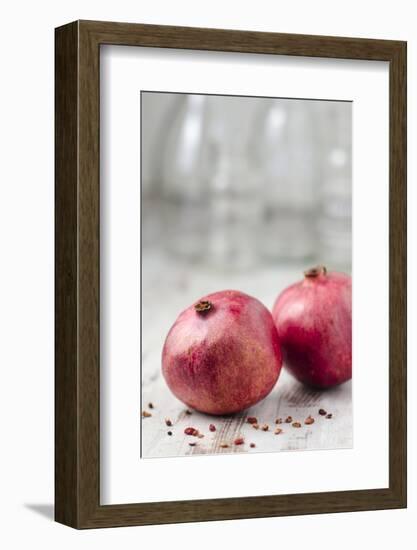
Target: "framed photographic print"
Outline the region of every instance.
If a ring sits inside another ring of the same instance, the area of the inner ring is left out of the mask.
[[[406,42],[85,21],[76,21],[56,30],[56,520],[76,529],[395,508],[406,507]]]

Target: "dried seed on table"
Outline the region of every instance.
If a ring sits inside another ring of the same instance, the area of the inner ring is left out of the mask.
[[[143,411],[142,412],[142,417],[147,418],[152,416],[152,414],[145,410]]]
[[[301,423],[296,421],[297,422],[293,422],[292,425],[295,428],[301,428]]]
[[[263,424],[261,428],[263,431],[268,431],[269,429],[269,425],[267,424]]]
[[[318,412],[321,416],[325,416],[327,414],[326,410],[325,410],[321,408],[321,410],[320,408]]]
[[[314,423],[314,418],[310,416],[308,416],[305,420],[305,422],[303,422],[307,425],[310,425]]]
[[[210,424],[209,426],[209,430],[212,432],[215,432],[216,430],[216,428],[214,424]]]
[[[197,445],[197,443],[195,442],[189,442],[189,446],[193,447]]]
[[[223,443],[219,445],[221,446],[219,447],[223,448],[227,448],[230,446],[226,443]]]
[[[285,421],[286,423],[290,423],[292,422],[292,418],[291,416],[287,416],[286,420]]]
[[[326,415],[326,419],[331,419],[332,418],[332,414],[330,413]]]
[[[277,418],[275,421],[276,424],[281,424],[282,422],[282,418]]]
[[[167,434],[168,436],[172,436],[173,435],[172,431],[168,431]]]
[[[165,419],[165,424],[168,426],[172,426],[172,421],[168,418]]]
[[[255,423],[256,424],[252,424],[252,427],[255,429],[259,429],[259,424]]]
[[[257,447],[256,446],[255,443],[250,443],[250,447],[253,448]]]
[[[197,437],[200,438],[204,438],[204,434],[198,433]]]
[[[251,424],[254,425],[252,424],[257,424],[258,422],[257,418],[255,417],[248,417],[247,419],[247,423]]]
[[[192,427],[187,427],[186,429],[185,427],[184,433],[187,435],[193,436],[197,436],[199,434],[198,430]]]
[[[234,445],[240,445],[244,444],[244,439],[243,437],[239,437],[234,440]]]
[[[187,415],[191,415],[192,413],[193,412],[188,409],[186,409],[185,414]]]
[[[154,407],[153,403],[151,402],[148,403],[148,408],[153,409]]]
[[[284,431],[280,428],[276,428],[274,431],[274,434],[277,435],[281,434]]]

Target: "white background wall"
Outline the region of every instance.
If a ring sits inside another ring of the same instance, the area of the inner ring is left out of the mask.
[[[224,547],[255,548],[263,544],[293,548],[344,549],[369,545],[383,549],[395,547],[407,549],[415,546],[415,521],[417,510],[417,375],[417,339],[413,336],[417,327],[417,258],[416,132],[417,128],[417,21],[413,2],[404,0],[374,2],[367,0],[344,2],[299,0],[293,3],[261,0],[254,2],[212,0],[204,4],[193,1],[151,2],[76,0],[51,3],[11,0],[2,4],[0,115],[1,160],[0,165],[0,259],[0,363],[3,376],[0,386],[0,545],[6,549],[33,547],[68,549],[79,548],[178,548],[193,545],[203,548]],[[54,65],[53,27],[79,18],[246,29],[255,30],[398,39],[409,40],[409,283],[409,506],[408,510],[153,527],[77,532],[52,522],[53,482],[53,184]]]

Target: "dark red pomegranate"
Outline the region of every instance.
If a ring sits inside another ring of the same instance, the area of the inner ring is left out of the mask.
[[[265,397],[273,388],[278,378],[283,363],[277,333],[271,314],[263,304],[256,299],[238,291],[227,290],[214,293],[204,297],[181,313],[167,335],[162,354],[162,372],[169,387],[176,397],[188,406],[203,412],[216,415],[235,413],[253,405]]]
[[[273,318],[277,328],[286,368],[301,382],[316,388],[329,388],[351,379],[352,375],[352,314],[351,277],[345,274],[336,272],[327,272],[325,267],[320,266],[306,271],[304,280],[289,287],[280,294],[273,307]]]

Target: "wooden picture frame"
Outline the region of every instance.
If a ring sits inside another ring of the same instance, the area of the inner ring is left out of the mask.
[[[77,528],[90,528],[263,517],[398,508],[406,507],[406,42],[394,41],[148,25],[85,21],[77,21],[56,29],[56,142],[56,267],[55,474],[55,521]],[[321,493],[114,505],[100,505],[99,490],[100,401],[99,308],[99,96],[99,66],[100,46],[106,44],[298,56],[389,61],[390,108],[389,123],[389,393],[389,488]]]

